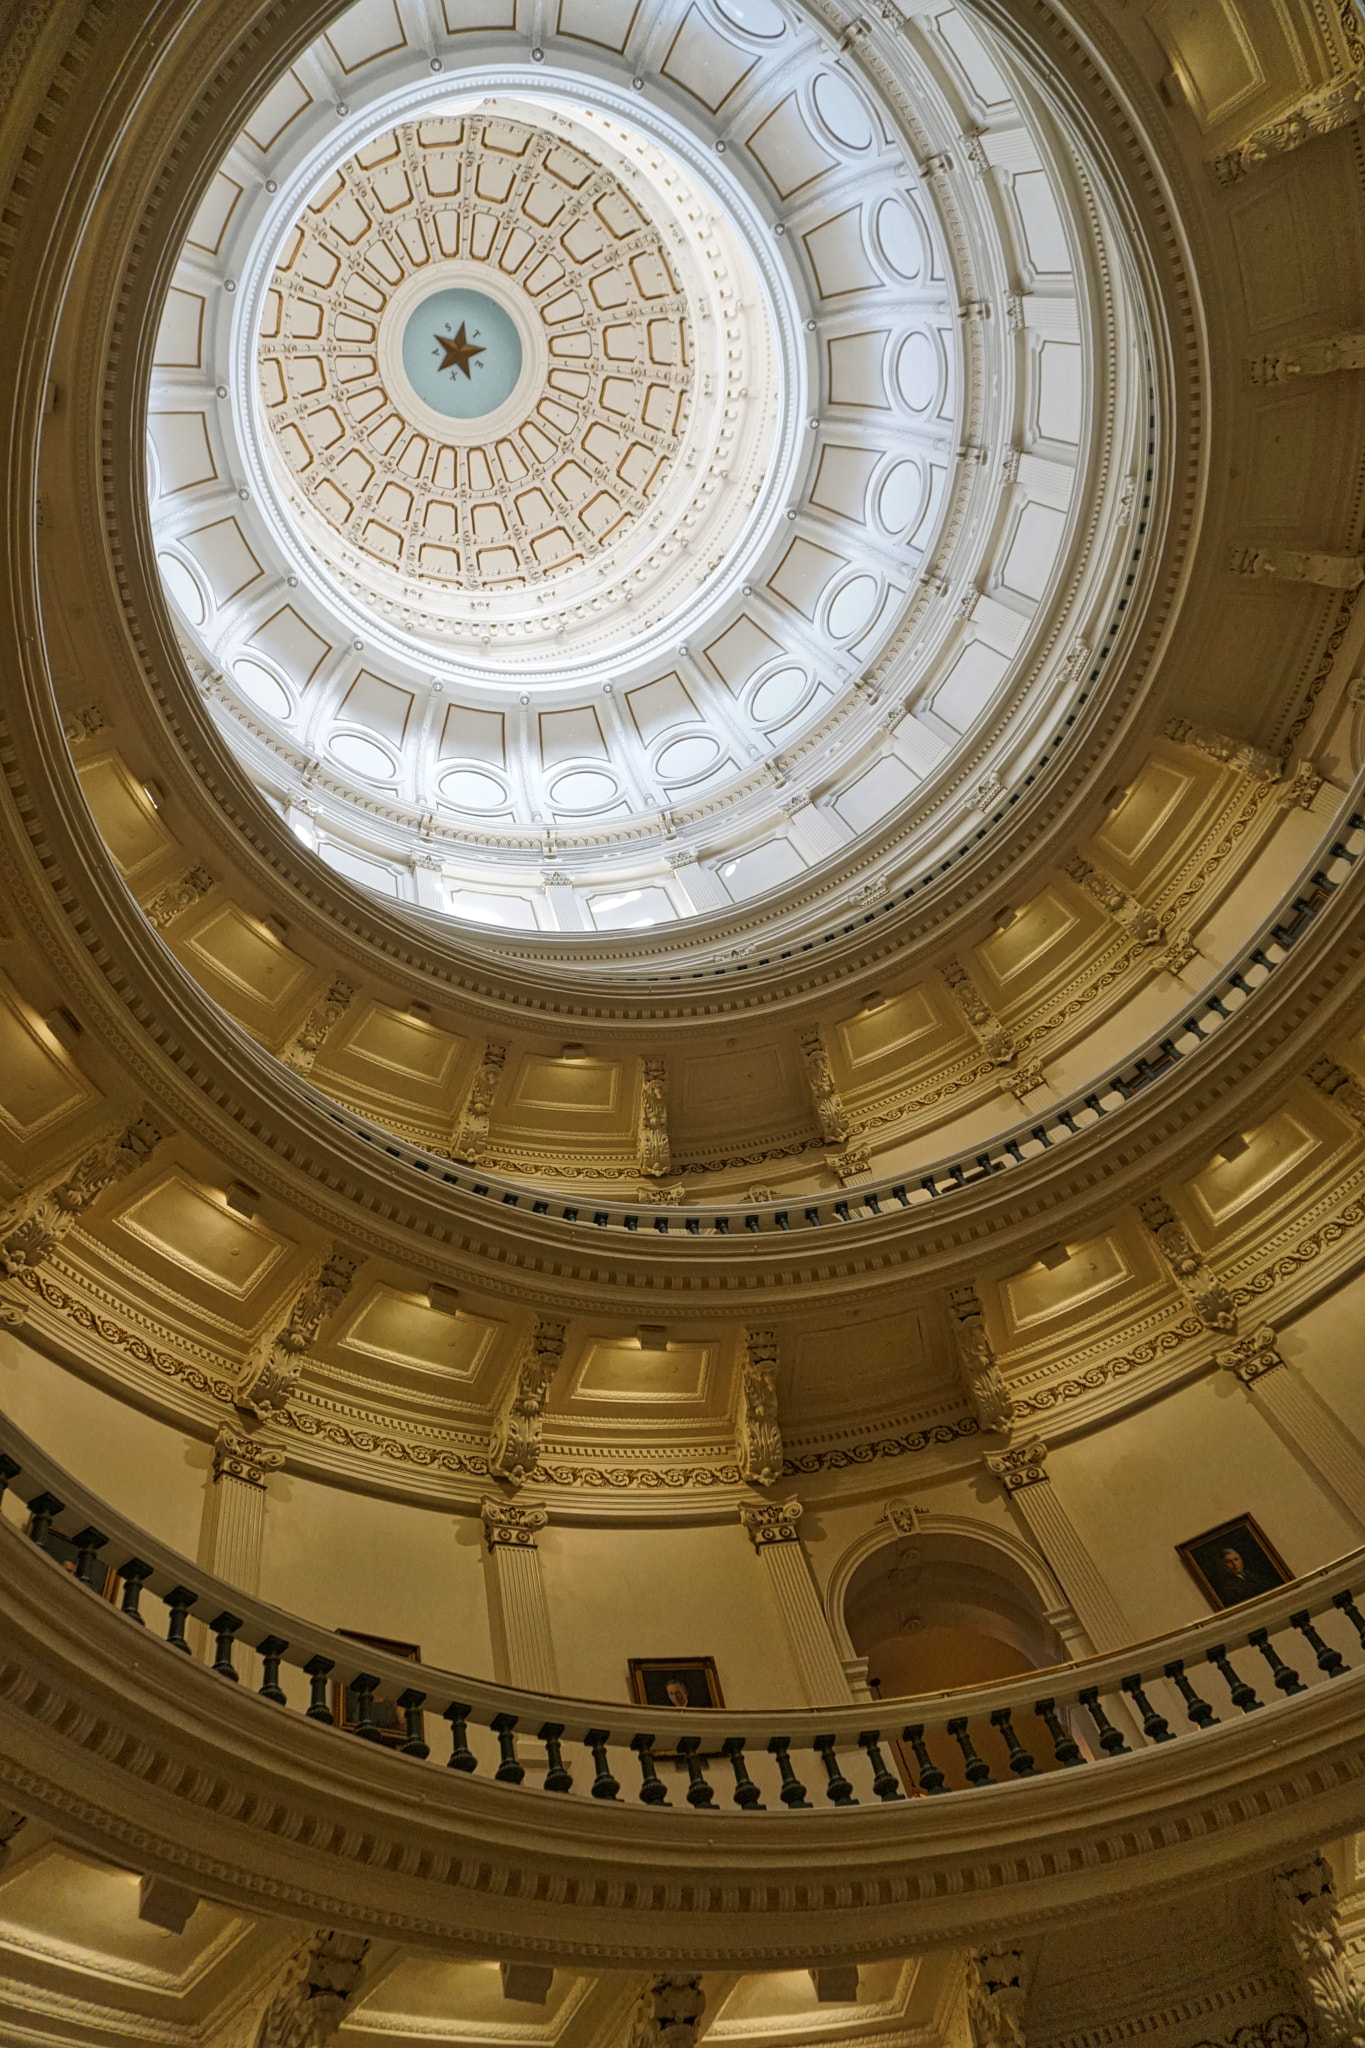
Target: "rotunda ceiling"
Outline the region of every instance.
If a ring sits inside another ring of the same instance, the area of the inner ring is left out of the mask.
[[[539,41],[486,24],[467,55],[429,57],[400,9],[379,16],[365,0],[323,35],[237,136],[187,236],[161,328],[149,412],[152,511],[162,575],[190,658],[225,737],[265,796],[336,870],[378,892],[519,938],[649,931],[686,952],[768,925],[827,924],[851,893],[885,894],[989,823],[1092,694],[1140,578],[1152,455],[1146,318],[1110,212],[1031,87],[964,9],[906,21],[890,61],[839,48],[798,8],[591,4]]]

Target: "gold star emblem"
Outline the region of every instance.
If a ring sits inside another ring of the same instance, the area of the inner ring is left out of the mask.
[[[435,338],[443,353],[440,371],[459,369],[468,380],[471,376],[470,364],[473,359],[485,352],[485,347],[468,341],[465,322],[461,322],[457,333],[453,338],[437,334]]]

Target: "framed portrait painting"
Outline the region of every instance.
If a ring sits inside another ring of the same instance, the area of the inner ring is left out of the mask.
[[[397,1705],[395,1696],[384,1686],[372,1694],[373,1721],[382,1743],[393,1748],[406,1740],[406,1722],[404,1713]],[[420,1647],[411,1643],[384,1638],[347,1629],[338,1629],[337,1634],[359,1645],[370,1647],[413,1663],[421,1663]],[[359,1717],[358,1699],[351,1684],[332,1683],[333,1720],[337,1726],[354,1733]]]
[[[1251,1515],[1245,1513],[1177,1546],[1178,1554],[1214,1610],[1228,1609],[1289,1583],[1294,1575]]]
[[[631,1694],[636,1703],[664,1709],[719,1709],[724,1705],[714,1660],[709,1656],[663,1658],[630,1658],[629,1663]]]

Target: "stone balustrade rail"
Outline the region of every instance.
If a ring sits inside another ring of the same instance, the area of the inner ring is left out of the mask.
[[[130,1626],[162,1639],[168,1654],[192,1655],[190,1631],[202,1624],[211,1671],[228,1685],[242,1684],[246,1652],[260,1698],[325,1729],[328,1739],[386,1744],[402,1762],[488,1775],[506,1789],[732,1813],[840,1811],[872,1799],[888,1804],[992,1786],[998,1795],[1044,1771],[1092,1768],[1112,1758],[1200,1739],[1227,1721],[1280,1707],[1354,1673],[1365,1680],[1364,1548],[1272,1594],[1127,1650],[957,1692],[818,1709],[688,1710],[541,1695],[403,1660],[253,1599],[157,1542],[77,1483],[9,1421],[0,1418],[0,1486],[5,1492],[0,1551],[25,1540],[51,1561],[56,1599],[72,1579],[78,1597],[115,1601]]]
[[[571,1199],[537,1190],[495,1172],[461,1165],[401,1138],[337,1102],[317,1085],[290,1073],[282,1078],[349,1134],[422,1177],[433,1190],[448,1188],[537,1218],[543,1217],[591,1231],[652,1232],[672,1250],[700,1237],[776,1237],[832,1225],[838,1228],[921,1208],[1038,1158],[1113,1115],[1176,1068],[1194,1060],[1284,963],[1365,854],[1365,779],[1362,775],[1346,799],[1332,829],[1281,901],[1250,939],[1162,1028],[1146,1037],[1119,1068],[1106,1067],[1096,1078],[1004,1130],[990,1142],[938,1158],[913,1171],[871,1178],[838,1193],[721,1205],[687,1198],[677,1207],[594,1195]]]

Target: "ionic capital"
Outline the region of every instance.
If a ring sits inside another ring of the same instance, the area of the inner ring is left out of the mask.
[[[487,1496],[481,1503],[481,1515],[487,1547],[491,1551],[500,1547],[537,1549],[536,1535],[548,1524],[548,1511],[539,1507],[509,1503]]]
[[[1041,1440],[1034,1440],[1028,1443],[1018,1445],[998,1455],[987,1455],[985,1463],[1007,1492],[1012,1494],[1032,1485],[1047,1482],[1046,1462],[1048,1455],[1048,1446]]]
[[[801,1503],[795,1499],[780,1503],[739,1506],[740,1519],[756,1550],[761,1550],[772,1545],[798,1542],[797,1525],[803,1512]]]

